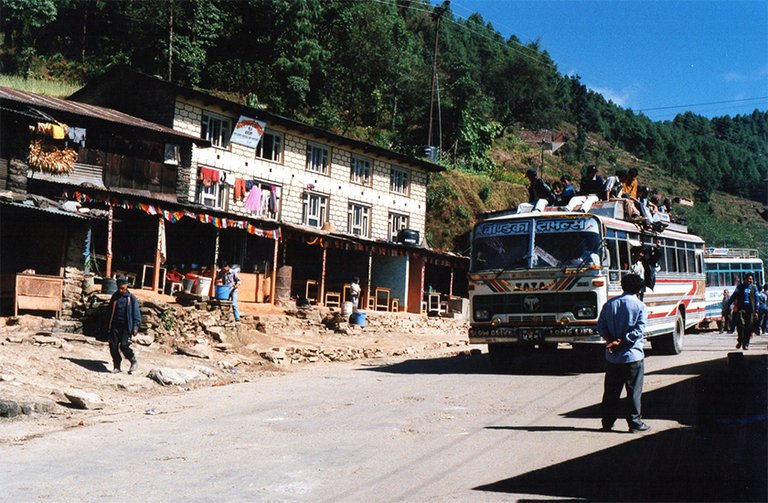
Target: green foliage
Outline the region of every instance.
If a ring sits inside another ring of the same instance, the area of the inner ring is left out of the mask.
[[[160,319],[163,325],[166,330],[172,330],[176,323],[176,317],[175,313],[173,309],[165,309],[160,315]]]
[[[563,76],[538,42],[523,45],[514,35],[507,40],[477,13],[460,20],[448,9],[440,23],[438,68],[439,110],[435,109],[432,137],[428,139],[435,25],[430,1],[275,0],[96,0],[3,0],[2,7],[3,48],[0,52],[0,71],[17,75],[82,80],[102,73],[111,65],[122,62],[148,74],[168,76],[175,82],[259,98],[259,103],[275,112],[411,154],[425,144],[444,145],[441,162],[511,180],[515,176],[495,165],[488,152],[496,137],[512,129],[558,129],[564,122],[576,128],[557,155],[570,163],[600,162],[601,166],[616,164],[613,158],[598,158],[589,136],[601,135],[613,148],[620,148],[674,176],[694,182],[706,193],[719,190],[754,199],[762,198],[762,180],[768,177],[768,112],[760,111],[741,116],[709,119],[687,112],[668,122],[653,122],[643,115],[621,108],[583,85],[578,76]]]
[[[459,218],[464,219],[468,219],[471,215],[471,213],[469,209],[468,209],[463,205],[459,204],[456,208],[456,214]]]
[[[428,187],[427,196],[427,207],[428,211],[438,211],[442,209],[448,201],[455,199],[458,196],[450,184],[449,176],[442,174],[435,174],[432,178]]]
[[[482,186],[478,194],[481,200],[485,203],[487,203],[490,198],[492,191],[492,186],[489,184],[487,184]]]

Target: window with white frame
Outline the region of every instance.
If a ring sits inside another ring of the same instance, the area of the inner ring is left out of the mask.
[[[277,162],[282,162],[283,143],[281,133],[265,132],[262,136],[256,148],[256,157],[267,160]]]
[[[348,206],[348,225],[347,232],[353,235],[363,237],[369,237],[370,231],[370,207],[368,206],[350,202]]]
[[[228,186],[223,180],[221,171],[212,168],[200,167],[197,186],[197,203],[209,207],[222,210],[226,209]]]
[[[390,191],[396,193],[404,195],[408,195],[410,186],[410,173],[405,170],[393,167],[390,169]]]
[[[306,169],[323,174],[328,174],[329,166],[329,151],[327,147],[315,144],[309,143],[307,145],[307,154]]]
[[[210,141],[214,147],[227,148],[231,134],[231,122],[229,118],[206,111],[202,111],[202,122],[201,137],[206,140]]]
[[[397,235],[400,230],[408,228],[409,216],[404,214],[394,213],[390,212],[388,221],[389,237],[390,241],[397,241]]]
[[[372,171],[371,161],[362,157],[352,156],[351,159],[351,182],[358,183],[370,187],[372,179],[371,175]]]
[[[303,196],[303,208],[302,223],[309,226],[321,228],[326,221],[328,204],[328,197],[320,194],[309,192],[305,192]]]

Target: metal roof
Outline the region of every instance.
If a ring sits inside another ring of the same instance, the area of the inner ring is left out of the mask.
[[[204,147],[211,146],[208,141],[143,119],[132,116],[116,110],[84,103],[46,96],[7,87],[0,86],[0,106],[7,111],[8,102],[13,102],[37,108],[44,112],[54,114],[58,112],[84,117],[94,120],[147,130],[189,141]],[[13,111],[25,112],[23,110],[13,109]]]
[[[67,211],[55,206],[46,207],[44,208],[36,206],[34,204],[28,204],[24,202],[13,202],[0,200],[0,204],[7,205],[12,207],[39,211],[60,216],[68,217],[86,220],[90,220],[98,218],[86,213],[84,214]],[[31,203],[31,201],[27,201]]]

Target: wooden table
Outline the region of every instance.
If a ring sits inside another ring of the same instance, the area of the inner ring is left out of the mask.
[[[16,296],[14,313],[17,317],[19,309],[54,311],[59,318],[62,308],[63,284],[63,277],[33,274],[27,274],[19,273],[16,276],[15,288]]]

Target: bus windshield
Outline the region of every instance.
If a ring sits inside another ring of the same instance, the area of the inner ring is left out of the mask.
[[[601,241],[598,222],[592,217],[586,216],[579,218],[536,218],[502,221],[482,222],[475,227],[472,254],[471,272],[511,270],[515,269],[585,267],[600,264],[599,254]]]

